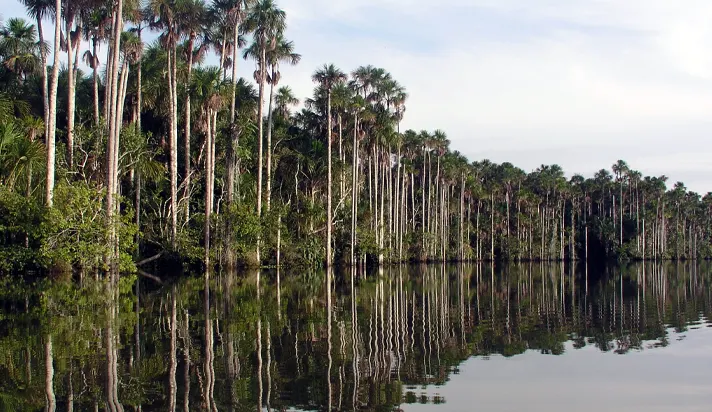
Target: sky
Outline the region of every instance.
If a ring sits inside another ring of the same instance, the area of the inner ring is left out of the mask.
[[[453,148],[473,160],[508,161],[528,172],[543,164],[560,164],[569,174],[580,173],[589,176],[621,159],[646,175],[667,175],[670,184],[683,180],[689,189],[703,194],[712,191],[712,11],[712,0],[699,0],[282,0],[277,3],[287,12],[287,36],[303,56],[299,66],[282,68],[282,84],[289,85],[302,100],[312,93],[311,72],[325,63],[332,63],[346,72],[366,64],[386,68],[410,93],[401,129],[445,130]],[[1,11],[4,19],[25,14],[20,3],[15,0]],[[238,70],[241,75],[250,79],[255,63],[241,61]]]

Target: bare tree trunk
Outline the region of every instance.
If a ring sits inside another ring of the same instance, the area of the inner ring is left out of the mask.
[[[275,85],[274,81],[270,83],[270,88],[268,106],[268,118],[267,141],[266,175],[266,190],[265,194],[266,198],[266,207],[267,211],[270,211],[271,205],[271,201],[272,157],[272,141],[273,119],[273,94]],[[276,77],[274,75],[275,69],[273,66],[273,79]]]
[[[231,104],[230,113],[230,132],[231,144],[228,152],[227,169],[227,200],[230,205],[234,201],[235,185],[238,157],[237,153],[239,141],[238,140],[238,133],[236,129],[235,120],[236,91],[237,87],[236,61],[237,55],[237,47],[233,47],[232,78]],[[237,29],[234,34],[234,40],[236,45],[238,38]]]
[[[98,68],[97,45],[97,39],[95,35],[92,39],[92,66],[93,94],[93,104],[95,125],[98,127],[100,124],[100,116],[99,93],[99,83]],[[141,64],[139,59],[139,69]],[[139,96],[140,94],[140,86],[139,88]],[[140,74],[140,68],[139,71]]]
[[[120,82],[119,71],[120,40],[123,24],[123,19],[121,11],[123,7],[123,1],[119,0],[113,11],[113,22],[112,39],[113,43],[109,57],[112,63],[108,77],[110,82],[107,86],[110,90],[112,98],[110,102],[108,123],[109,129],[107,157],[107,220],[111,228],[110,235],[111,242],[114,252],[110,258],[112,283],[115,284],[117,274],[114,266],[117,260],[118,242],[114,222],[114,215],[116,211],[115,197],[118,191],[118,178],[119,140],[121,121],[121,108],[119,92]],[[124,76],[129,71],[125,69]]]
[[[40,51],[40,55],[42,67],[41,71],[42,91],[43,114],[44,128],[44,133],[45,137],[48,136],[48,129],[47,131],[49,112],[48,89],[47,66],[47,54],[43,46]],[[43,32],[42,19],[39,15],[36,20],[40,45],[44,45],[45,43]]]
[[[184,195],[187,200],[185,203],[185,222],[188,222],[190,218],[190,196],[191,174],[191,97],[190,92],[186,92],[185,103],[184,138]],[[190,85],[192,78],[193,52],[194,46],[195,33],[191,32],[188,41],[188,48],[187,85]]]
[[[75,78],[76,74],[73,49],[72,27],[74,19],[72,14],[65,18],[65,24],[67,51],[67,139],[68,166],[69,170],[73,170],[74,129],[75,105]],[[71,9],[70,2],[71,1],[67,0],[67,7],[64,9]]]
[[[358,115],[354,114],[353,146],[352,147],[353,152],[352,169],[352,205],[351,228],[351,264],[354,265],[356,264],[355,252],[357,236],[356,237],[357,224],[358,202],[357,188],[358,170],[358,137],[357,139],[358,131]]]
[[[61,14],[61,0],[55,0],[55,8],[56,12],[55,21],[55,27],[53,53],[54,52],[53,65],[50,84],[48,113],[47,132],[46,137],[47,155],[46,195],[45,198],[47,206],[51,207],[53,204],[53,200],[55,176],[56,140],[57,95],[60,54]]]
[[[210,110],[207,110],[206,117],[207,124],[206,131],[206,164],[205,168],[206,172],[205,208],[204,242],[205,254],[204,259],[205,261],[206,271],[210,269],[210,223],[212,212],[212,200],[213,196],[212,191],[212,181],[213,183],[212,169],[211,165],[213,160],[212,157],[212,134],[211,115]]]
[[[178,176],[177,153],[177,118],[176,114],[177,99],[176,78],[176,60],[175,44],[168,49],[168,74],[170,107],[170,126],[169,141],[170,151],[170,187],[171,197],[170,201],[171,207],[171,240],[174,251],[177,246],[177,204],[178,188],[177,182]]]
[[[332,133],[331,90],[330,88],[327,92],[327,142],[327,172],[328,176],[327,191],[327,225],[326,266],[331,268],[332,262]]]
[[[263,159],[264,123],[263,115],[264,97],[264,86],[266,74],[266,47],[263,43],[261,47],[261,54],[259,62],[259,69],[260,75],[259,82],[258,119],[258,162],[257,185],[257,214],[260,218],[262,214],[262,204],[263,192],[262,188],[263,184]],[[256,253],[258,266],[260,265],[261,259],[261,239],[258,234]]]

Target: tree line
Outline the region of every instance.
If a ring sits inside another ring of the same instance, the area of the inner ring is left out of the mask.
[[[116,0],[23,0],[29,19],[12,18],[2,23],[0,42],[0,253],[5,258],[1,270],[60,269],[86,274],[117,273],[160,260],[199,265],[258,266],[283,264],[324,265],[384,264],[411,261],[649,259],[699,259],[712,257],[710,242],[712,195],[693,194],[680,181],[668,189],[666,176],[644,176],[621,160],[591,177],[567,177],[559,165],[544,165],[529,173],[509,163],[496,164],[487,160],[470,161],[450,146],[445,131],[400,131],[408,97],[406,89],[385,69],[365,64],[348,72],[328,63],[313,71],[314,94],[301,102],[282,81],[280,67],[301,62],[295,44],[286,38],[287,15],[273,0]],[[247,60],[254,65],[254,80],[237,77],[237,66]],[[44,39],[42,26],[53,22],[54,39]],[[215,66],[204,63],[209,58],[219,62]]]

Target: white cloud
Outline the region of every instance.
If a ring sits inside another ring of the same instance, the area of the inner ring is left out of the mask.
[[[283,69],[283,83],[291,86],[300,97],[307,97],[314,89],[309,76],[318,65],[332,62],[347,72],[366,63],[386,68],[408,89],[410,95],[403,127],[446,130],[454,148],[472,156],[487,156],[498,162],[507,160],[529,171],[541,163],[558,163],[571,172],[590,173],[621,158],[648,174],[667,174],[671,181],[686,179],[689,188],[702,192],[712,191],[712,182],[704,158],[712,154],[709,137],[712,133],[712,33],[712,2],[705,0],[441,0],[437,2],[417,0],[283,0],[279,3],[288,13],[288,34],[304,57],[299,67]],[[240,74],[251,79],[252,63],[240,62]],[[4,13],[6,18],[23,12],[16,2]]]
[[[411,92],[403,127],[447,130],[453,147],[467,154],[490,155],[506,152],[512,155],[511,161],[528,170],[542,163],[557,162],[572,172],[590,173],[621,158],[650,174],[666,174],[674,181],[677,175],[706,174],[709,170],[700,159],[712,153],[708,140],[712,127],[708,117],[712,108],[712,48],[712,3],[701,0],[672,2],[665,0],[443,0],[435,3],[416,0],[381,0],[341,1],[313,0],[283,3],[295,16],[289,32],[304,55],[301,67],[285,71],[285,78],[302,94],[310,93],[312,85],[299,86],[313,68],[324,62],[333,62],[348,71],[361,64],[374,64],[388,69]],[[373,21],[393,21],[394,32],[423,33],[437,42],[437,48],[424,47],[422,53],[404,37],[375,38],[369,35]],[[688,187],[703,192],[712,190],[712,179],[697,179]],[[521,22],[493,31],[492,15],[506,23]],[[348,34],[333,33],[339,27],[349,27]],[[330,32],[320,32],[324,20]],[[638,154],[642,147],[649,153],[644,157]],[[365,28],[360,32],[352,27],[360,24]],[[538,158],[527,155],[537,149]]]

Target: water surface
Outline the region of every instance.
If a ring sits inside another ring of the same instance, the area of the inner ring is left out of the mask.
[[[53,405],[59,410],[225,410],[277,410],[608,411],[707,411],[712,403],[712,278],[708,264],[639,264],[596,270],[538,263],[500,266],[460,265],[386,268],[380,273],[335,272],[329,289],[326,272],[218,274],[186,278],[161,288],[142,280],[137,286],[127,278],[116,291],[92,282],[81,287],[60,282],[26,288],[6,280],[0,294],[0,410],[40,410]]]

